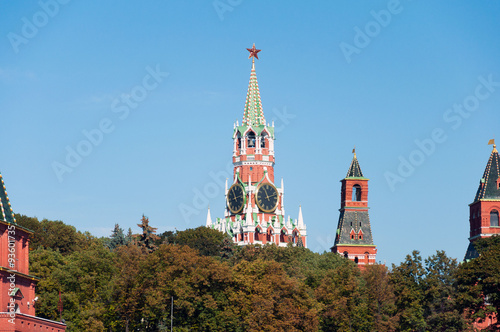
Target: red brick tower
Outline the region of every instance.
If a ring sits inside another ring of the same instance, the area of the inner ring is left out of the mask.
[[[479,256],[474,246],[474,241],[481,238],[489,237],[495,234],[500,234],[499,216],[500,210],[500,162],[499,155],[493,140],[489,142],[494,146],[484,172],[479,184],[477,192],[473,202],[469,204],[470,210],[470,215],[469,219],[470,225],[470,230],[469,245],[465,257],[465,261]]]
[[[213,223],[208,211],[206,226],[215,229],[228,233],[238,245],[275,243],[279,246],[285,246],[290,242],[296,245],[306,247],[306,228],[300,207],[298,218],[294,220],[289,217],[285,218],[283,179],[280,184],[275,184],[274,171],[275,160],[274,141],[274,123],[270,124],[265,121],[255,67],[255,59],[260,51],[253,46],[249,51],[252,64],[251,72],[241,126],[237,121],[234,126],[232,159],[234,167],[232,185],[228,189],[226,183],[226,206],[224,218],[217,218]]]
[[[373,242],[371,228],[368,211],[368,179],[364,177],[361,170],[354,149],[353,151],[354,155],[346,177],[341,180],[342,185],[341,194],[341,202],[340,215],[336,233],[335,243],[331,250],[355,262],[362,268],[366,265],[370,265],[375,263],[377,250]]]
[[[37,298],[35,294],[35,286],[38,278],[29,275],[29,235],[33,233],[25,228],[17,225],[1,174],[0,175],[0,276],[1,280],[0,285],[0,331],[18,331],[22,332],[35,331],[65,331],[66,325],[41,318],[35,317],[35,309]]]

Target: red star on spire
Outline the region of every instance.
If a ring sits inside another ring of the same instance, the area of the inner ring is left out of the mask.
[[[247,48],[247,49],[250,53],[249,58],[255,57],[255,58],[259,59],[258,57],[258,53],[262,50],[259,50],[255,48],[255,44],[253,44],[253,47],[251,49]]]

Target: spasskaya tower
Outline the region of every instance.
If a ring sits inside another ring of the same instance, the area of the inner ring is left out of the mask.
[[[274,124],[266,123],[258,85],[255,67],[255,60],[261,50],[256,49],[255,44],[249,49],[252,65],[250,77],[241,126],[238,121],[234,124],[232,161],[234,166],[233,177],[229,187],[227,181],[225,193],[226,202],[224,218],[217,218],[213,223],[208,210],[206,226],[215,229],[228,233],[238,245],[275,243],[279,246],[285,246],[290,242],[296,245],[306,247],[306,227],[303,220],[302,211],[300,206],[298,218],[294,220],[289,217],[285,218],[284,195],[284,185],[282,179],[279,187],[275,182],[274,172],[275,158],[275,139]]]

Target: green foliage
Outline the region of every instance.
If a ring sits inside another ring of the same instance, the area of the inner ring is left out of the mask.
[[[58,303],[61,290],[64,310],[62,314],[68,325],[67,332],[82,331],[169,331],[171,316],[169,312],[174,298],[174,331],[441,331],[463,331],[469,328],[463,317],[468,316],[468,322],[498,312],[500,305],[500,241],[495,238],[477,243],[481,257],[460,265],[440,251],[424,260],[416,250],[390,272],[384,265],[367,266],[361,271],[353,262],[333,253],[315,253],[302,247],[267,245],[252,245],[238,247],[223,233],[203,227],[177,232],[167,232],[158,237],[145,216],[139,226],[144,231],[127,244],[132,237],[131,229],[126,237],[118,224],[107,242],[77,231],[61,222],[18,216],[19,223],[34,230],[30,273],[40,278],[37,287],[37,316],[59,321]]]
[[[321,326],[324,331],[337,331],[341,332],[348,331],[370,331],[369,310],[364,291],[364,281],[361,277],[359,269],[352,264],[344,264],[334,270],[330,270],[325,276],[316,290],[316,298],[322,306],[320,314]]]
[[[424,293],[424,314],[428,329],[432,331],[463,331],[465,326],[465,321],[456,306],[456,299],[457,291],[455,282],[458,265],[456,259],[452,259],[447,256],[444,251],[438,251],[435,255],[431,256],[425,260],[425,277],[423,281]]]
[[[223,257],[227,258],[232,256],[234,245],[226,240],[228,236],[222,232],[201,226],[197,228],[177,232],[174,243],[181,245],[186,245],[194,249],[198,250],[199,254],[203,256]]]
[[[481,321],[493,314],[499,316],[500,310],[500,237],[495,236],[487,239],[478,240],[474,243],[477,249],[480,253],[479,257],[467,262],[462,263],[459,267],[457,273],[456,284],[458,291],[458,307],[469,319],[474,320],[478,319]],[[500,324],[497,322],[492,328],[492,330],[500,330]]]
[[[149,226],[149,219],[143,215],[141,220],[141,224],[136,225],[142,229],[142,233],[134,235],[135,239],[136,239],[136,243],[142,250],[146,252],[151,253],[157,249],[156,243],[160,238],[155,234],[157,229]]]
[[[115,224],[115,226],[109,239],[108,244],[109,248],[113,250],[120,246],[126,245],[127,244],[127,240],[125,236],[122,228],[120,228],[119,224]]]
[[[396,302],[399,318],[399,325],[396,331],[423,331],[426,326],[424,315],[424,309],[423,305],[424,293],[422,282],[425,272],[424,268],[422,264],[422,259],[418,251],[413,251],[411,255],[407,255],[405,261],[398,266],[393,265],[390,280],[397,298]]]
[[[40,247],[45,248],[50,248],[58,251],[65,255],[71,254],[76,251],[85,249],[98,239],[95,238],[88,233],[83,233],[76,231],[75,227],[65,224],[61,221],[53,221],[45,219],[40,222],[37,218],[29,217],[22,215],[16,214],[17,223],[21,226],[27,228],[33,232],[30,245],[32,249],[36,249]]]
[[[362,273],[362,276],[365,282],[365,293],[371,324],[370,331],[395,331],[396,329],[399,318],[396,305],[396,297],[394,293],[394,288],[390,281],[390,273],[385,265],[374,264],[376,265],[368,265]]]

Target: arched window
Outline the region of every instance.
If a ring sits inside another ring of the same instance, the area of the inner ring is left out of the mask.
[[[361,201],[361,186],[356,184],[356,185],[353,186],[352,191],[352,201]]]
[[[250,131],[247,135],[247,146],[250,148],[255,148],[255,144],[256,138],[255,133],[252,131]]]
[[[286,242],[286,234],[285,230],[281,230],[280,235],[280,242],[282,243]]]
[[[365,265],[368,265],[369,263],[369,253],[367,252],[365,252],[365,258],[364,262],[365,260]]]
[[[268,229],[267,232],[266,236],[266,240],[267,242],[271,242],[272,240],[272,229]]]
[[[298,235],[296,231],[295,230],[292,234],[292,242],[295,244],[297,244],[298,240]]]
[[[241,135],[239,132],[237,135],[237,148],[240,149],[241,149]]]
[[[261,140],[260,142],[261,146],[259,147],[263,148],[266,148],[267,146],[267,134],[264,132],[262,132],[261,135]]]
[[[492,210],[490,213],[490,226],[497,227],[499,226],[499,214],[497,210]]]
[[[255,230],[255,237],[254,235],[255,241],[261,241],[260,230],[261,229],[257,228]]]
[[[354,260],[355,263],[358,264],[358,260],[359,262],[357,255]]]
[[[344,258],[348,258],[348,252],[346,251],[342,254],[344,254]]]

